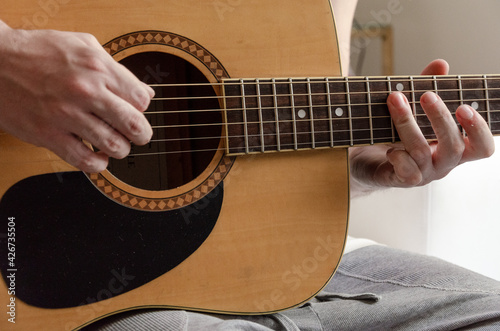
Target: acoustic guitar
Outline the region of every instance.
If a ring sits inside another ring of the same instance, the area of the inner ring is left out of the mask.
[[[495,134],[500,132],[500,80],[495,76],[342,77],[332,9],[329,0],[291,1],[239,1],[235,0],[187,1],[112,0],[108,1],[20,0],[3,3],[1,19],[14,28],[43,28],[89,32],[97,37],[105,49],[157,92],[146,114],[154,129],[153,139],[147,146],[134,146],[129,158],[112,161],[105,172],[93,174],[80,173],[47,150],[24,143],[7,134],[0,134],[1,159],[0,164],[0,268],[3,280],[0,290],[0,303],[5,311],[0,321],[1,330],[75,330],[110,315],[133,309],[160,307],[232,314],[265,314],[287,309],[308,301],[328,283],[340,262],[346,238],[349,207],[348,147],[393,142],[399,140],[384,102],[391,91],[403,91],[413,105],[415,118],[429,140],[434,134],[417,100],[427,90],[437,91],[452,110],[462,103],[469,103],[483,114]]]

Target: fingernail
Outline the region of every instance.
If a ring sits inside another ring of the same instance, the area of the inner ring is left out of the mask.
[[[153,98],[155,96],[155,92],[153,88],[146,84],[143,85],[145,86],[147,90],[149,95],[150,95],[150,98]]]
[[[392,105],[399,108],[403,107],[406,105],[407,101],[403,94],[402,93],[396,92],[391,100]]]
[[[436,94],[432,92],[426,92],[422,97],[422,102],[426,104],[431,105],[437,102],[438,100],[438,98]]]
[[[461,107],[460,105],[461,113],[462,114],[460,114],[462,118],[469,120],[473,118],[474,114],[471,108],[472,107],[470,107],[466,105],[462,105]]]

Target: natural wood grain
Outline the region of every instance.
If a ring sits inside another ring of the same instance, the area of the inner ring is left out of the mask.
[[[327,283],[339,263],[345,240],[349,202],[347,150],[288,153],[255,157],[238,157],[224,181],[225,195],[222,212],[213,232],[204,245],[180,265],[163,276],[137,289],[108,300],[76,308],[53,310],[35,308],[17,301],[16,326],[1,318],[0,325],[1,330],[60,330],[77,328],[88,322],[124,310],[157,306],[221,312],[258,313],[275,311],[291,307],[309,299]],[[206,1],[93,1],[57,3],[49,15],[35,0],[21,0],[4,2],[0,17],[13,27],[46,28],[90,32],[102,43],[129,32],[152,29],[173,32],[190,38],[212,52],[232,77],[282,77],[339,75],[339,58],[330,3],[325,0],[303,2],[277,1],[212,2]],[[72,169],[50,153],[22,143],[5,134],[1,139],[2,166],[1,185],[2,193],[20,179],[36,174]],[[0,289],[0,302],[8,302],[7,291],[3,282]],[[294,273],[295,268],[303,268],[302,278]]]

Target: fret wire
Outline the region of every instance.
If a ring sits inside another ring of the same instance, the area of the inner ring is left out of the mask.
[[[225,150],[224,148],[216,148],[214,149],[188,150],[176,151],[159,152],[149,153],[141,153],[129,154],[129,156],[138,157],[142,156],[165,155],[172,154],[200,152],[212,152],[216,151]],[[340,144],[335,147],[346,147],[350,146],[349,140],[339,140],[340,143],[345,141],[344,145]],[[374,143],[379,143],[378,140],[382,143],[386,143],[385,139],[389,139],[392,137],[381,137],[379,138],[375,138],[376,142]],[[282,150],[286,150],[299,149],[294,147],[288,148],[282,148]],[[254,152],[253,151],[244,154],[252,154],[263,153],[261,152]],[[237,155],[242,153],[228,153],[231,155]],[[301,149],[308,150],[312,149],[307,147]],[[322,141],[319,143],[328,143],[328,141]],[[268,145],[268,147],[274,147],[277,145]],[[258,146],[250,146],[250,148],[256,147]],[[497,131],[496,134],[500,133],[500,131]],[[298,143],[301,144],[308,144],[306,143]]]
[[[308,97],[309,103],[310,119],[311,123],[310,124],[311,128],[312,148],[314,149],[316,148],[315,144],[314,119],[313,108],[311,90],[311,85],[310,78],[307,78],[307,86],[309,98]]]
[[[159,125],[151,127],[154,129],[167,129],[189,127],[214,126],[221,126],[227,123],[200,123],[198,124],[194,124],[172,125]],[[278,122],[280,123],[290,123],[294,122],[296,123],[310,121],[307,119],[299,119],[293,120],[288,120]],[[387,116],[373,116],[374,119],[388,119],[392,117],[388,114]],[[245,122],[232,122],[227,125],[238,125],[245,124]],[[352,119],[360,120],[369,119],[369,117],[366,116],[362,117],[357,117]],[[341,118],[334,118],[333,121],[345,121],[345,119]],[[329,121],[329,118],[321,118],[316,121]],[[275,123],[272,121],[263,121],[264,124]],[[425,117],[428,115],[420,114],[416,117]],[[246,122],[249,124],[257,124],[260,122]],[[500,110],[494,110],[495,113],[500,113]],[[488,113],[485,111],[479,111],[479,113]],[[455,112],[451,112],[452,115],[455,116]],[[391,129],[388,126],[387,130]],[[492,123],[497,123],[493,121]]]
[[[295,149],[298,149],[297,138],[296,118],[295,113],[295,104],[293,94],[293,82],[292,78],[289,78],[289,86],[291,103],[292,117],[293,121],[293,125],[294,141]]]
[[[208,109],[186,110],[166,110],[164,111],[152,112],[147,111],[143,114],[148,115],[154,115],[163,113],[164,114],[185,113],[208,112],[220,112],[225,110],[217,107],[216,109]],[[444,100],[445,103],[456,102],[461,102],[457,99],[455,100]],[[323,105],[314,105],[315,108],[322,107],[329,107],[328,103]],[[488,101],[500,101],[500,98],[489,98]],[[412,105],[421,103],[418,101],[408,101]],[[367,103],[359,103],[354,106],[367,106]],[[475,101],[487,101],[487,99],[476,98]],[[385,103],[372,103],[372,105],[388,105]],[[262,107],[263,110],[273,109],[275,107]],[[255,110],[259,108],[246,107],[247,110]],[[243,110],[243,108],[228,108],[231,110]],[[347,104],[340,104],[337,106],[347,106]],[[387,91],[383,93],[387,94]],[[239,96],[240,99],[243,96]],[[451,90],[445,90],[448,91],[453,91]]]
[[[179,138],[161,139],[157,139],[151,140],[151,143],[171,142],[176,141],[204,140],[205,139],[216,139],[227,138],[223,136],[212,136],[210,137],[193,137]],[[354,132],[365,132],[370,129],[362,128],[364,129],[353,129]],[[232,136],[227,135],[228,138],[240,138],[245,136],[243,135],[230,135]],[[425,129],[432,128],[432,125],[428,125],[424,126],[419,127]],[[373,130],[380,131],[387,130],[387,128],[377,128]],[[318,134],[329,133],[329,131],[317,131]],[[299,132],[298,135],[308,135],[308,132]],[[250,134],[249,137],[258,137],[260,134]],[[380,137],[375,139],[388,139],[393,137]],[[346,132],[350,131],[346,129],[344,130],[338,130],[338,132]],[[496,124],[500,123],[500,121],[492,121]],[[264,136],[270,136],[273,134],[271,133],[267,134]],[[329,140],[321,141],[322,142],[329,142]],[[495,130],[498,131],[500,130]]]
[[[223,85],[222,86],[223,101],[222,101],[224,106],[223,109],[224,118],[223,121],[225,120],[225,132],[227,133],[226,136],[226,153],[229,153],[230,149],[229,138],[228,132],[229,134],[229,127],[228,122],[229,124],[228,116],[228,112],[225,96],[226,89],[224,88],[227,86]]]
[[[370,139],[372,146],[374,143],[373,131],[373,127],[372,108],[371,101],[370,84],[368,76],[366,81],[367,97],[368,107],[369,119],[370,135]]]
[[[194,83],[160,84],[149,84],[149,86],[154,87],[176,87],[209,86],[222,86],[231,82],[239,82],[240,78],[235,78],[231,79],[229,78],[222,81],[223,82],[213,83]],[[439,75],[440,81],[452,81],[456,80],[457,75]],[[470,75],[462,78],[469,80],[474,81],[482,81],[483,77],[479,75]],[[419,81],[429,81],[433,78],[428,79],[426,78],[434,76],[425,75],[415,76],[424,79],[419,79]],[[491,75],[483,75],[490,79],[500,79],[500,74],[493,74]],[[283,80],[275,83],[279,84],[288,84],[287,78],[273,78],[275,79],[279,79]],[[383,79],[371,79],[372,82],[387,82],[387,78]],[[340,82],[344,79],[341,77],[327,77],[332,79],[336,79]],[[400,80],[406,76],[388,76]],[[355,78],[362,79],[367,78],[362,76],[353,76],[350,78]],[[251,82],[247,82],[246,85],[256,84]]]
[[[464,104],[463,93],[462,82],[460,74],[458,77],[457,75],[458,88],[460,105],[462,105]]]
[[[349,84],[349,79],[346,75],[345,80],[346,90],[347,102],[349,118],[350,136],[351,146],[353,146],[354,145],[352,120],[352,113],[351,102]]]
[[[457,78],[459,89],[460,106],[464,104],[463,91],[462,84],[462,80],[460,75],[458,75]],[[465,129],[462,126],[461,130],[462,132],[462,136],[465,137],[466,135]]]
[[[236,98],[240,98],[242,95],[236,95],[232,96],[222,96],[213,97],[209,96],[201,97],[188,97],[170,98],[152,99],[152,101],[158,101],[181,100],[196,100],[194,99],[202,100],[219,99],[223,98],[225,99]],[[191,110],[179,110],[177,111],[165,111],[147,112],[150,114],[156,114],[178,112],[178,113],[185,112],[191,112]],[[484,87],[479,89],[463,89],[463,91],[484,91]],[[383,94],[388,93],[385,91],[375,91],[370,93],[373,95],[378,94]],[[345,92],[334,92],[329,95],[341,95],[345,94]],[[311,96],[325,96],[325,93],[315,93]],[[220,109],[207,109],[205,110],[197,110],[200,111],[220,111]],[[366,94],[366,92],[351,92],[350,95],[359,94]],[[448,92],[459,91],[459,89],[447,89]],[[488,91],[499,91],[500,88],[492,88]],[[307,94],[293,94],[296,96],[307,96]],[[245,95],[248,97],[258,97],[255,95]],[[272,97],[272,95],[262,95],[262,97]],[[417,92],[425,92],[428,90],[418,90]],[[288,94],[282,94],[279,96],[291,96]],[[451,99],[447,101],[452,101]]]
[[[209,96],[204,97],[186,97],[172,98],[152,99],[153,101],[160,100],[158,101],[179,100],[202,99],[210,100],[211,99],[220,99],[220,96],[215,97]],[[463,89],[463,91],[481,91],[485,88],[471,88],[469,89]],[[344,95],[346,92],[333,92],[329,95]],[[373,91],[372,94],[385,94],[387,91]],[[308,96],[308,93],[295,93],[294,96]],[[327,93],[313,93],[312,96],[325,96]],[[352,95],[356,94],[357,95],[366,94],[366,92],[353,92],[349,93]],[[459,89],[447,89],[444,91],[450,92],[459,91]],[[426,89],[424,90],[415,90],[415,92],[420,92],[424,93],[430,90]],[[236,95],[234,96],[226,96],[226,98],[237,98],[241,96]],[[499,91],[500,88],[491,88],[490,91]],[[280,96],[291,96],[288,94],[280,94]],[[272,95],[261,95],[264,97],[272,97]],[[246,95],[249,97],[256,97],[256,95]],[[369,80],[373,83],[377,81]],[[420,79],[419,82],[423,82]],[[438,91],[439,94],[439,88]]]
[[[176,141],[189,140],[193,138],[181,138],[183,139],[158,140],[158,142],[169,141]],[[354,129],[355,132],[365,132],[369,130],[370,129],[365,128],[363,129]],[[386,136],[382,137],[375,137],[374,139],[389,139],[393,138],[389,136]],[[222,138],[220,137],[205,137],[201,138],[199,137],[196,139],[209,139]],[[430,125],[424,125],[426,126],[421,126],[421,128],[426,129],[432,128],[432,126]],[[230,136],[230,138],[239,138],[244,137],[241,135],[232,135],[234,136]],[[298,135],[307,135],[310,133],[306,132],[299,132]],[[338,132],[344,133],[350,131],[346,129],[343,130],[339,130]],[[317,131],[318,134],[328,133],[328,131]],[[387,130],[382,128],[380,129],[377,128],[373,130],[376,131],[380,131]],[[256,137],[260,136],[257,134],[253,134],[255,135],[250,135],[250,137]],[[323,140],[322,143],[327,143],[330,141],[328,140]],[[273,135],[270,133],[264,135],[268,136]],[[358,140],[368,140],[365,138],[361,139]],[[493,123],[500,123],[500,121],[497,121]],[[259,146],[260,148],[260,145],[255,145],[255,147]],[[308,142],[304,142],[304,143],[309,144]],[[347,141],[349,140],[344,140]]]
[[[223,122],[218,123],[214,122],[215,123],[198,123],[194,124],[174,125],[165,125],[151,126],[155,129],[168,128],[194,127],[205,126],[223,126],[227,123]],[[236,122],[228,123],[228,125],[244,125],[245,123],[250,124],[258,124],[259,122],[248,122],[242,121],[244,122]],[[387,118],[391,118],[388,111],[386,116],[376,116],[372,118],[382,119]],[[420,117],[426,117],[426,114],[417,114],[417,118]],[[333,118],[334,121],[343,121],[343,118]],[[484,111],[479,110],[478,113],[484,113],[488,115],[488,111],[484,110]],[[329,120],[329,118],[324,118],[320,119],[317,119],[317,121],[322,121]],[[500,113],[500,110],[490,110],[490,112],[496,113]],[[368,117],[357,117],[354,119],[368,119]],[[310,121],[308,120],[301,120],[299,119],[294,122]],[[273,123],[268,121],[263,121],[264,124]],[[288,123],[285,121],[281,121],[278,123]],[[240,109],[229,109],[232,110],[242,110]],[[451,114],[455,115],[454,110]],[[293,120],[287,121],[291,122],[295,120]],[[500,100],[499,98],[495,100]]]
[[[368,106],[368,103],[357,103],[351,105],[355,106]],[[461,101],[457,99],[455,100],[444,100],[445,103],[450,103],[457,102]],[[324,108],[329,107],[327,106],[329,105],[326,104],[322,105],[316,105],[312,106],[315,108],[326,107]],[[408,103],[411,105],[416,104],[420,104],[420,102],[418,101],[413,102],[409,100]],[[372,103],[372,107],[374,105],[387,105],[385,102],[383,103]],[[493,101],[500,101],[500,98],[495,98],[491,99],[491,98],[488,100]],[[487,99],[483,99],[482,99],[477,98],[472,100],[476,101],[484,101]],[[341,107],[344,106],[348,106],[348,104],[338,104],[337,106]],[[250,110],[255,110],[259,108],[254,108],[248,107],[245,109]],[[266,110],[267,109],[273,109],[273,107],[263,107],[262,109]],[[229,109],[236,110],[242,110],[239,108],[231,108]],[[213,111],[221,111],[221,109],[217,109]],[[144,114],[148,115],[148,111]],[[195,110],[191,112],[195,112],[198,110]],[[174,112],[176,111],[171,111]],[[155,113],[150,113],[153,114]],[[417,115],[418,117],[418,112]]]
[[[258,107],[259,123],[261,138],[261,151],[264,152],[265,150],[264,138],[263,131],[264,133],[263,120],[262,110],[261,97],[259,79],[256,79],[256,90],[258,97],[257,96]]]
[[[412,107],[415,120],[417,117],[416,103],[416,99],[414,85],[414,81],[413,76],[410,76],[411,95],[412,97]]]
[[[196,152],[215,151],[224,150],[224,148],[219,148],[215,149],[210,149],[192,150],[176,151],[148,153],[137,153],[131,154],[128,156],[141,156],[156,155],[171,154],[187,152]],[[390,139],[393,137],[389,137],[383,136],[385,137],[380,137],[374,139],[380,141],[384,143],[386,139]],[[336,147],[343,147],[349,145],[349,140],[339,140],[347,143]],[[213,137],[197,138],[200,139],[209,139],[214,138],[221,139],[224,137]],[[242,137],[241,134],[237,136],[229,136],[229,138]],[[496,129],[494,134],[500,134],[500,130]],[[320,143],[327,143],[330,141],[326,140],[324,141],[320,141]],[[431,128],[431,125],[422,127],[423,128]],[[500,124],[500,121],[494,121],[495,124]],[[355,130],[358,131],[365,131],[368,129]],[[269,145],[269,147],[274,147],[277,145]],[[348,130],[340,130],[340,132],[344,132]],[[327,133],[327,131],[323,131],[319,133]],[[184,140],[190,140],[194,138],[188,138]],[[258,146],[250,146],[250,148],[256,147]],[[430,139],[432,138],[426,138],[432,140],[436,138]],[[308,134],[306,133],[298,133],[301,134]],[[301,144],[308,144],[306,143],[298,143]],[[248,152],[251,153],[258,153],[256,152]],[[376,130],[382,130],[381,128]],[[254,134],[250,136],[255,136]],[[311,148],[306,148],[309,149]]]
[[[433,81],[434,91],[437,95],[438,93],[437,78],[437,76],[432,76]]]
[[[330,83],[329,78],[326,78],[326,87],[328,103],[329,122],[330,134],[330,141],[331,143],[330,145],[333,149],[334,145],[334,141],[333,126],[333,121],[332,106],[330,92]]]
[[[245,89],[245,85],[252,85],[241,79],[240,83],[242,91],[242,95],[233,97],[242,97],[242,106],[244,121],[244,130],[248,136],[249,130],[248,111],[253,108],[248,106],[246,99],[248,90]],[[349,110],[350,140],[352,146],[354,143],[353,127],[355,119],[352,116],[352,107],[353,107],[351,95],[356,94],[361,94],[364,92],[350,92],[350,80],[346,79],[347,103]],[[490,95],[487,80],[492,76],[483,75],[482,77],[484,88],[484,99],[478,99],[477,101],[486,100],[486,115],[490,129],[492,125],[491,118],[491,102],[499,99],[490,99]],[[313,96],[312,89],[313,80],[307,79],[307,85],[311,118],[311,126],[312,136],[314,140],[316,139],[315,128],[314,107],[323,107],[320,105],[314,105],[311,100]],[[335,144],[333,134],[333,119],[335,119],[332,112],[331,101],[330,80],[327,78],[327,83],[328,90],[326,95],[328,99],[324,106],[328,107],[329,113],[328,117],[329,125],[332,129],[330,132],[331,145]],[[302,94],[294,94],[293,80],[290,78],[288,83],[291,84],[291,96],[293,112],[294,136],[295,144],[298,149],[296,106],[294,101],[294,97]],[[374,82],[367,76],[366,80],[368,105],[369,109],[370,127],[373,131],[372,97],[372,93],[387,93],[385,92],[372,92],[370,88],[370,82]],[[261,130],[261,138],[263,132],[263,110],[269,107],[262,107],[263,102],[261,88],[257,79],[255,83],[258,87],[257,92],[259,107],[259,114]],[[464,100],[463,91],[481,91],[481,89],[463,89],[462,82],[463,77],[458,76],[460,99],[461,104],[464,104]],[[414,115],[416,115],[416,106],[417,104],[413,82],[413,76],[410,76],[410,83],[412,86],[412,104]],[[275,92],[273,96],[275,113],[278,113],[277,93]],[[438,87],[437,76],[433,76],[434,89],[438,94]],[[395,142],[394,126],[391,118],[391,128],[393,140]],[[246,143],[246,150],[249,152],[250,143],[247,136]],[[275,117],[275,124],[279,130],[279,116]],[[390,77],[388,77],[389,92],[392,92]],[[276,83],[273,78],[273,90],[276,90]],[[261,139],[261,148],[265,144],[265,140]],[[467,81],[479,81],[479,78],[474,78]],[[216,109],[213,111],[226,111],[226,109]],[[372,140],[373,133],[370,131],[370,140]],[[316,147],[316,141],[313,141],[313,148]],[[277,140],[280,140],[280,133],[278,132]],[[313,95],[325,95],[322,93],[316,93]],[[500,89],[492,87],[491,91]],[[444,90],[447,91],[453,91],[454,89]],[[379,105],[385,105],[385,103],[379,103]],[[445,102],[450,102],[453,100],[448,100]],[[227,125],[227,123],[222,123],[222,125]],[[326,119],[317,119],[321,121]],[[337,94],[345,94],[343,93],[334,93]],[[230,97],[224,96],[225,99]],[[156,113],[152,111],[150,114]],[[191,110],[186,111],[191,113]]]
[[[392,117],[391,116],[391,121],[390,119],[391,124],[392,140],[393,144],[396,141],[395,136],[395,128]],[[387,82],[389,94],[393,93],[392,92],[391,80],[390,77],[387,77]]]
[[[483,75],[483,82],[485,97],[486,108],[487,114],[487,120],[490,131],[491,131],[491,118],[490,109],[489,92],[488,88],[487,75]]]
[[[279,118],[278,105],[277,98],[277,94],[275,80],[273,77],[272,82],[273,96],[274,108],[276,125],[276,134],[277,146],[279,152],[281,149],[280,137]]]
[[[242,78],[240,81],[241,86],[242,102],[243,113],[244,123],[245,144],[245,149],[247,154],[249,153],[249,149],[248,130],[247,111],[246,107],[245,92],[244,81]]]
[[[217,86],[227,84],[231,80],[225,80],[224,82],[216,84],[212,83],[202,84],[169,84],[161,85],[166,87],[181,86],[188,86],[188,87],[205,85],[212,86]],[[439,78],[440,81],[455,81],[458,76],[432,76],[432,79],[435,79]],[[179,100],[186,99],[186,97],[167,97],[163,98],[153,98],[152,101]],[[204,96],[200,97],[189,97],[189,99],[209,99],[220,98],[220,96]],[[461,79],[466,79],[470,81],[481,81],[484,79],[481,77],[473,77],[469,78],[461,76]],[[390,82],[391,77],[387,77],[385,80],[377,79],[370,79],[371,82]],[[500,75],[492,75],[494,76],[482,75],[489,79],[497,78],[500,79]],[[431,79],[419,79],[420,82],[430,81]],[[251,85],[256,84],[251,82],[245,82],[244,85]],[[284,84],[288,82],[275,82],[275,84]],[[359,77],[357,78],[366,79],[370,77]],[[238,96],[226,96],[227,98],[234,97],[240,97]],[[500,88],[493,88],[493,90],[499,90]],[[393,77],[402,80],[401,77]],[[477,89],[467,89],[473,91]],[[341,81],[341,78],[336,78],[340,81]],[[416,76],[419,77],[427,77],[425,76]],[[159,84],[154,86],[160,86]],[[454,91],[451,88],[450,91]],[[418,92],[424,92],[423,90]],[[363,93],[362,91],[357,93]],[[371,93],[377,93],[376,91]],[[250,97],[252,95],[247,95]]]

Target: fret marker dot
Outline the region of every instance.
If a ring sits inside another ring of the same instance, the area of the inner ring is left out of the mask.
[[[471,105],[472,108],[476,110],[478,110],[479,106],[480,105],[476,102],[472,102]]]
[[[304,109],[300,109],[298,112],[299,119],[300,118],[302,119],[306,117],[306,111]]]
[[[402,83],[398,83],[396,86],[397,91],[403,91],[404,89],[404,85]]]
[[[336,108],[335,113],[336,116],[340,117],[342,116],[344,112],[342,108],[338,107],[340,108]]]

